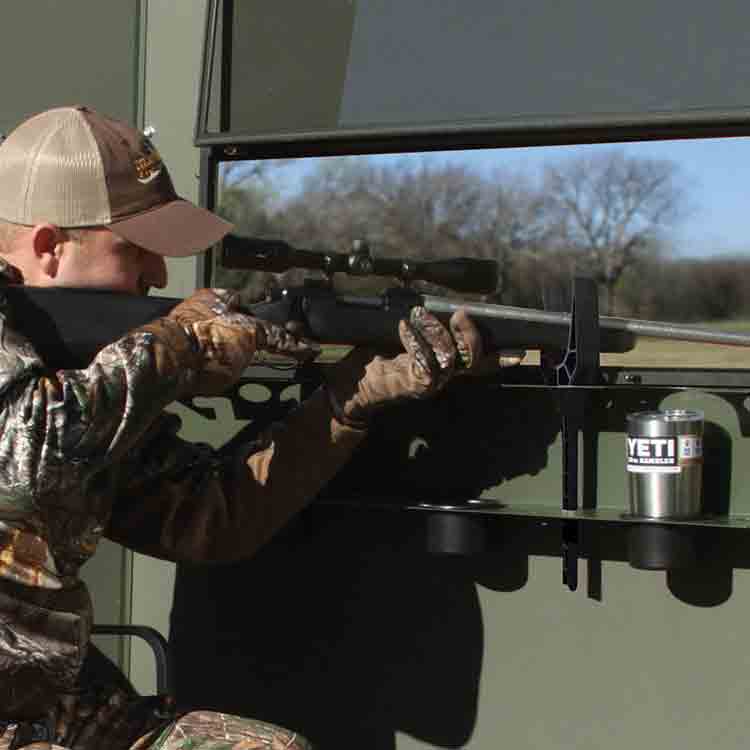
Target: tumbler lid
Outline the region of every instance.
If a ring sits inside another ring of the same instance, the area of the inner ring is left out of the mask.
[[[699,410],[675,409],[669,409],[665,410],[658,410],[637,412],[627,415],[627,419],[644,420],[657,420],[670,422],[695,421],[702,421],[704,418],[704,413]]]

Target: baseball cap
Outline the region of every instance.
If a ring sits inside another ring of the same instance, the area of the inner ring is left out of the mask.
[[[84,107],[77,106],[51,109],[31,117],[14,129],[0,145],[0,218],[12,223],[27,225],[51,223],[63,228],[106,227],[125,239],[154,253],[172,257],[193,255],[213,245],[232,229],[231,224],[177,195],[167,169],[153,143],[137,129]]]

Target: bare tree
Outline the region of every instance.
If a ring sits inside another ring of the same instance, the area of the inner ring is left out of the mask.
[[[225,163],[219,175],[217,211],[234,224],[238,233],[250,236],[271,236],[275,234],[274,219],[275,206],[278,192],[274,184],[274,177],[280,167],[285,165],[285,160],[268,161],[242,161]],[[267,287],[273,285],[273,279],[270,274],[247,270],[229,269],[221,265],[215,256],[214,281],[216,285],[241,290],[245,297],[245,302],[251,302],[263,296]]]
[[[325,162],[309,176],[298,196],[284,208],[284,219],[287,236],[306,239],[308,246],[312,243],[340,251],[347,251],[355,240],[362,239],[368,241],[376,253],[382,256],[422,258],[475,254],[477,229],[480,225],[479,211],[482,207],[482,180],[464,168],[446,164],[433,164],[424,159],[415,164],[413,160],[384,161],[374,160],[359,161],[333,160]]]
[[[241,161],[226,163],[219,176],[218,197],[218,209],[221,214],[231,220],[242,234],[263,234],[270,225],[271,203],[275,193],[271,180],[272,172],[283,162]]]
[[[363,198],[360,186],[369,182],[372,168],[368,160],[356,162],[346,158],[323,159],[304,180],[301,191],[285,206],[283,219],[286,232],[290,238],[304,246],[341,252],[347,251],[355,240],[370,239],[371,230],[381,222],[378,214],[373,215],[373,207]]]
[[[678,166],[670,161],[627,156],[622,150],[609,150],[597,154],[579,157],[546,167],[544,182],[556,234],[561,246],[582,251],[585,265],[606,290],[608,312],[615,312],[615,288],[624,271],[641,253],[655,253],[660,246],[664,230],[682,216],[683,192],[679,184]]]
[[[418,162],[403,160],[393,163],[367,163],[348,175],[349,180],[340,194],[351,217],[352,224],[360,228],[362,234],[382,248],[384,253],[417,257],[444,257],[457,254],[477,226],[477,215],[481,202],[481,181],[464,167],[447,164],[434,164],[424,159]]]
[[[547,198],[527,177],[519,174],[512,175],[498,171],[482,185],[483,202],[478,214],[479,219],[476,234],[476,254],[481,257],[492,258],[498,260],[499,276],[496,296],[500,301],[511,302],[520,290],[514,288],[514,266],[523,254],[535,254],[546,248],[549,229]]]

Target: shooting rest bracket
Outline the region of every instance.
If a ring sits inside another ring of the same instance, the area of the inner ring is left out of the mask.
[[[596,502],[597,433],[587,423],[591,396],[588,390],[575,387],[597,385],[603,381],[600,371],[600,334],[597,284],[592,278],[578,276],[573,278],[571,316],[567,350],[560,360],[554,354],[542,353],[542,362],[547,364],[547,378],[557,389],[561,420],[562,454],[562,510],[574,511],[579,509],[579,495],[583,509],[595,508]],[[578,584],[578,565],[581,529],[578,520],[564,520],[562,527],[562,582],[573,592]],[[583,466],[583,485],[579,487],[580,466]],[[583,457],[579,454],[582,445]]]

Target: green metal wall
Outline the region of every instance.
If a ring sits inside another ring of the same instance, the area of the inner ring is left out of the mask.
[[[57,106],[83,103],[134,123],[137,118],[139,74],[139,0],[3,0],[0,27],[0,68],[2,79],[3,105],[0,111],[0,133],[5,131],[33,112]]]

